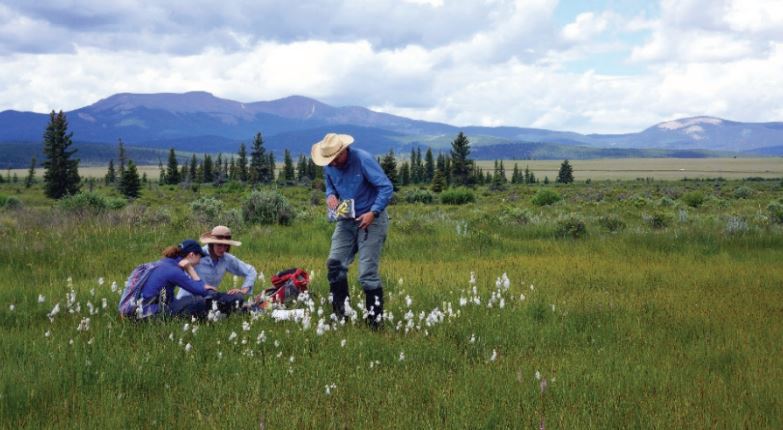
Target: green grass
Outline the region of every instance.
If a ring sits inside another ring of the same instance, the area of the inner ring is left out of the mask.
[[[372,333],[358,322],[317,334],[319,315],[313,313],[310,326],[240,315],[215,323],[174,320],[140,324],[119,320],[114,310],[119,296],[111,291],[112,281],[121,285],[134,265],[157,258],[162,248],[212,227],[189,212],[191,202],[201,196],[215,196],[229,209],[238,208],[250,190],[223,192],[204,185],[198,191],[152,186],[127,208],[82,215],[51,207],[38,186],[28,190],[0,184],[0,194],[18,197],[20,209],[0,209],[0,345],[0,428],[215,428],[320,428],[537,428],[543,418],[547,428],[780,428],[783,424],[783,325],[780,318],[783,299],[783,227],[768,217],[767,204],[783,197],[780,181],[742,182],[597,182],[553,187],[564,199],[543,208],[530,203],[537,187],[511,187],[500,193],[476,190],[477,202],[456,206],[399,203],[390,207],[391,225],[381,267],[387,293],[387,309],[395,316],[382,333]],[[282,191],[298,211],[293,226],[232,225],[243,246],[233,251],[269,277],[276,271],[295,265],[314,271],[312,290],[316,308],[328,313],[325,263],[331,232],[322,207],[309,206],[310,190],[285,187]],[[587,234],[577,239],[557,237],[558,218],[571,217],[585,222]],[[625,229],[610,233],[599,223],[608,214],[625,222]],[[668,216],[670,225],[656,230],[644,219],[655,212]],[[680,199],[690,191],[704,194],[704,203],[694,209]],[[429,327],[419,314],[430,315],[436,308],[447,316]],[[66,296],[72,289],[81,311],[69,313]],[[412,299],[413,327],[406,330],[407,297]],[[351,273],[353,299],[362,299],[353,266]],[[730,217],[742,219],[744,227],[727,232]],[[510,288],[497,290],[496,279],[507,273]],[[479,305],[474,304],[470,272],[475,272]],[[754,190],[748,198],[735,198],[738,186]],[[57,302],[62,310],[51,320],[46,316]],[[89,331],[76,330],[85,317],[90,317]],[[536,371],[549,384],[542,394]],[[115,191],[99,187],[96,192],[115,196]],[[97,310],[90,316],[88,302]]]

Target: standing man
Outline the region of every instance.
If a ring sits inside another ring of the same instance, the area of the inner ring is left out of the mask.
[[[338,219],[331,241],[331,246],[327,263],[328,277],[334,313],[340,318],[345,318],[345,303],[349,295],[347,273],[349,267],[358,251],[359,257],[359,281],[365,293],[365,302],[368,313],[367,323],[375,330],[383,321],[383,288],[379,273],[379,261],[388,230],[388,216],[385,210],[392,196],[393,187],[391,182],[375,159],[366,151],[348,147],[355,141],[351,135],[328,133],[323,140],[312,145],[311,156],[316,165],[325,166],[326,202],[329,209],[335,210],[342,200],[353,199],[356,219]]]
[[[204,245],[202,249],[205,255],[195,267],[197,274],[208,284],[218,288],[226,272],[239,276],[244,277],[241,287],[228,290],[227,294],[219,296],[217,300],[222,312],[231,307],[236,307],[242,304],[245,296],[252,293],[254,283],[257,277],[257,272],[253,266],[244,262],[229,252],[232,246],[240,246],[241,242],[232,239],[232,232],[228,227],[220,225],[213,228],[210,232],[203,235],[200,240]],[[191,294],[185,290],[181,288],[177,295],[178,299]]]

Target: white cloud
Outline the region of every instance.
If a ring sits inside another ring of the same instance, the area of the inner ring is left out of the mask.
[[[0,7],[0,108],[41,111],[76,109],[118,92],[180,92],[205,89],[217,96],[245,102],[269,100],[294,94],[309,96],[334,105],[362,105],[405,116],[460,125],[494,125],[529,126],[585,132],[632,132],[677,116],[710,115],[744,121],[781,121],[783,93],[783,39],[778,2],[662,0],[660,16],[622,17],[615,12],[595,10],[578,15],[562,28],[554,24],[555,0],[441,2],[428,0],[361,2],[357,0],[291,3],[285,7],[250,1],[230,2],[217,8],[205,0],[179,1],[173,7],[154,4],[79,2],[84,7],[72,12],[73,4],[11,1]],[[600,54],[626,52],[641,72],[625,75],[608,70],[575,72],[568,65]],[[630,46],[640,32],[651,32],[643,42]],[[626,32],[634,32],[635,38],[624,39]]]
[[[608,26],[608,16],[605,14],[597,15],[592,12],[586,12],[578,15],[574,22],[567,24],[562,31],[562,37],[566,40],[575,42],[586,41],[600,34],[606,30]]]

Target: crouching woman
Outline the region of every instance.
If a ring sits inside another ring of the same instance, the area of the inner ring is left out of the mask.
[[[215,289],[203,282],[194,268],[205,254],[200,245],[194,240],[186,240],[176,246],[172,246],[164,249],[163,256],[149,274],[140,292],[141,306],[141,316],[187,316],[204,317],[208,314],[209,306],[206,297],[214,293]],[[175,286],[187,291],[192,294],[181,298],[175,298]]]

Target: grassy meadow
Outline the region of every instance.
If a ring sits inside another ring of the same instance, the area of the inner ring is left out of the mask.
[[[0,428],[601,428],[783,428],[783,183],[781,179],[677,181],[641,180],[584,182],[579,161],[573,163],[579,184],[507,187],[499,192],[477,187],[473,204],[407,203],[415,188],[400,189],[390,210],[391,224],[381,266],[390,318],[381,332],[371,332],[359,321],[337,324],[330,321],[325,263],[332,226],[326,222],[321,194],[302,186],[277,188],[295,208],[296,217],[289,226],[245,224],[240,209],[250,190],[240,186],[184,188],[147,184],[141,198],[118,209],[95,210],[62,207],[44,198],[41,185],[0,184],[0,327],[3,333],[0,345]],[[265,275],[256,283],[256,293],[268,285],[273,272],[298,265],[312,272],[311,302],[298,304],[309,316],[303,321],[275,321],[267,314],[239,314],[221,321],[159,320],[140,324],[119,319],[116,312],[119,289],[134,266],[158,258],[164,247],[198,235],[218,222],[230,224],[242,246],[231,250]],[[193,210],[190,203],[206,195],[222,201],[222,210],[209,214]],[[562,198],[550,205],[534,205],[533,198],[543,188]],[[353,264],[350,273],[353,304],[364,303]],[[116,198],[116,190],[99,185],[94,192]]]

